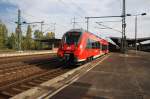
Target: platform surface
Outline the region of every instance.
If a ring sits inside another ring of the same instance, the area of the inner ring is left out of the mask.
[[[134,52],[130,52],[127,54],[111,53],[111,54],[108,58],[91,70],[81,77],[76,81],[70,85],[61,90],[51,97],[53,99],[150,99],[150,53],[141,52],[137,52],[136,56]]]

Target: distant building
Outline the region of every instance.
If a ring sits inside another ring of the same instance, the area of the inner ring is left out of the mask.
[[[43,43],[48,45],[49,47],[47,48],[51,49],[58,48],[60,43],[61,39],[51,38],[53,39],[45,39],[47,38],[39,40],[37,40],[43,42]]]
[[[137,38],[137,46],[138,44],[137,49],[137,50],[146,51],[150,51],[150,37],[146,37],[144,38]],[[126,42],[128,49],[132,49],[135,50],[135,39],[131,38],[127,38],[126,41]],[[112,41],[114,41],[120,48],[121,46],[121,37],[110,37]]]

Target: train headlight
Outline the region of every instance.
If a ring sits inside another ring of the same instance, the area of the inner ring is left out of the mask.
[[[80,45],[80,49],[84,48],[82,47],[84,46]]]

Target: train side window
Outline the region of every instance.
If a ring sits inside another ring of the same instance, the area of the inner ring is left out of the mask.
[[[95,50],[97,46],[96,41],[92,40],[91,41],[93,50],[94,48]]]
[[[99,49],[100,48],[100,44],[97,40],[96,44],[96,48]]]
[[[107,45],[102,45],[102,50],[107,50]]]
[[[95,43],[95,48],[97,49],[98,44],[96,40]]]
[[[94,50],[95,46],[95,42],[92,42],[92,47]]]
[[[99,44],[99,49],[103,49],[100,47],[102,46],[100,42]]]
[[[104,50],[104,45],[102,45],[102,50]]]
[[[88,39],[86,44],[86,48],[99,49],[101,48],[101,46],[100,42],[90,39]]]
[[[104,50],[104,45],[102,43],[102,50]]]
[[[92,47],[90,39],[88,39],[86,44],[86,48],[91,49],[89,48],[93,48]]]

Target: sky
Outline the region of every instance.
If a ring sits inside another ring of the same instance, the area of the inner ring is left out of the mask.
[[[120,16],[122,13],[122,0],[0,0],[0,20],[7,25],[9,32],[11,33],[15,31],[16,26],[15,22],[17,21],[17,12],[19,8],[21,11],[21,22],[25,21],[29,23],[32,22],[39,22],[44,21],[43,30],[44,33],[51,31],[54,32],[54,23],[56,23],[55,26],[55,32],[56,38],[61,38],[64,33],[69,30],[73,28],[73,18],[75,18],[76,24],[75,23],[75,28],[81,28],[86,29],[86,21],[85,17],[90,16],[94,17],[105,16],[111,16],[115,15]],[[150,23],[150,0],[126,0],[126,13],[128,13],[134,15],[143,13],[147,13],[147,15],[145,16],[138,16],[138,36],[136,37],[150,37],[150,27],[149,29]],[[90,19],[89,26],[89,31],[99,36],[108,37],[120,37],[121,35],[120,30],[121,32],[121,18],[102,18],[100,19]],[[126,28],[126,34],[128,38],[134,38],[135,16],[131,16],[126,18],[127,27]],[[37,29],[40,29],[40,24],[33,24],[32,27],[33,31]],[[114,29],[118,31],[115,31],[110,29],[104,28],[104,27],[97,24],[96,22],[102,22],[101,24]],[[27,25],[23,24],[22,27],[23,34],[25,35]],[[110,22],[113,21],[115,22]]]

